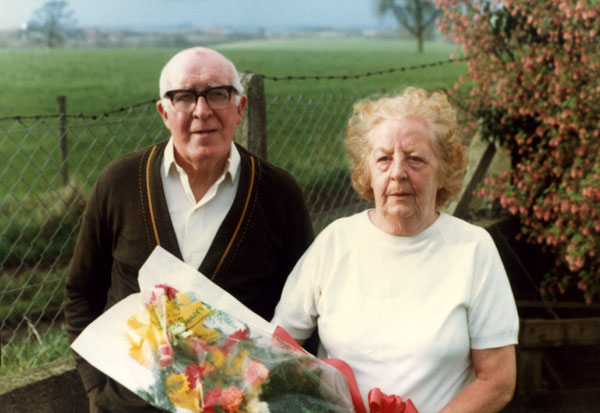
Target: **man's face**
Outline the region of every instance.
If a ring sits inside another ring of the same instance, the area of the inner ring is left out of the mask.
[[[180,112],[175,109],[169,99],[163,98],[157,104],[157,108],[174,139],[175,157],[179,165],[186,169],[190,167],[197,170],[207,161],[222,162],[228,157],[231,145],[237,125],[241,122],[243,112],[246,102],[246,97],[242,96],[238,105],[236,105],[236,94],[232,93],[231,98],[225,108],[211,109],[203,96],[199,98],[195,108],[190,112]],[[190,52],[179,56],[170,63],[168,74],[168,90],[187,89],[201,91],[212,87],[232,84],[233,77],[232,68],[224,58],[215,52],[209,52],[202,54]]]

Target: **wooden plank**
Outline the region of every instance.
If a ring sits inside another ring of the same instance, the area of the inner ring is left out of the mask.
[[[520,349],[517,353],[517,382],[516,395],[521,396],[541,391],[543,387],[542,371],[543,357],[541,350],[534,350]]]
[[[576,319],[563,319],[555,320],[533,319],[521,319],[519,339],[519,348],[530,348],[553,347],[567,345],[596,345],[600,344],[600,318],[580,318]]]
[[[516,300],[516,304],[518,308],[545,308],[550,307],[554,309],[567,309],[600,311],[600,304],[594,303],[589,304],[579,301],[565,301],[549,302],[545,302],[538,300]]]
[[[486,174],[496,152],[495,144],[483,140],[478,133],[472,141],[468,149],[469,159],[469,163],[466,169],[463,179],[463,186],[460,194],[458,200],[449,203],[442,211],[460,218],[465,218],[467,214],[472,197],[473,191],[482,180]]]

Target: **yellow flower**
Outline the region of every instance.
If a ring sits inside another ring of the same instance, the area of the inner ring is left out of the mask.
[[[249,353],[247,349],[243,348],[236,354],[230,366],[226,370],[226,374],[233,376],[241,376],[247,364],[247,359]]]
[[[151,351],[166,343],[164,333],[151,322],[149,313],[146,312],[130,317],[127,322],[128,329],[127,334],[130,346],[129,355],[143,365],[147,365],[151,359]]]
[[[217,369],[221,369],[225,364],[226,360],[226,354],[220,349],[216,349],[210,354],[212,354],[213,360],[213,364]]]
[[[200,385],[193,389],[190,388],[186,376],[183,374],[172,374],[166,378],[166,391],[168,397],[174,405],[186,409],[196,412],[201,412],[203,411],[200,405],[203,396],[202,391],[202,386]]]
[[[143,338],[136,342],[128,333],[128,339],[130,344],[129,355],[133,358],[140,364],[145,366],[149,363],[150,359],[144,352],[143,345],[145,341]]]

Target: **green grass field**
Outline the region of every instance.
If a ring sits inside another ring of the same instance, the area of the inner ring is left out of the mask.
[[[161,68],[177,50],[168,48],[153,49],[108,49],[0,50],[0,67],[4,68],[0,80],[0,117],[51,114],[56,112],[56,95],[67,95],[67,113],[95,114],[155,98],[158,93],[158,78]],[[301,76],[354,75],[445,60],[457,49],[449,43],[427,43],[423,54],[416,54],[414,42],[402,40],[349,38],[348,39],[310,38],[255,41],[220,45],[215,47],[235,63],[239,71],[250,71],[272,77]],[[395,90],[411,85],[430,89],[450,87],[465,70],[462,64],[450,64],[435,67],[368,77],[357,80],[264,81],[267,95],[308,94],[336,91],[353,95],[374,93],[382,89]]]

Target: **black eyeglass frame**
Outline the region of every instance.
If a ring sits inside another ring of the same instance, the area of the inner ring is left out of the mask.
[[[169,99],[173,104],[173,98],[176,93],[186,92],[194,95],[196,103],[197,103],[199,97],[203,97],[208,103],[207,97],[206,97],[209,92],[219,89],[223,89],[227,91],[229,95],[229,100],[231,99],[233,91],[234,93],[239,94],[238,90],[234,86],[230,85],[220,85],[222,86],[217,86],[209,88],[199,91],[192,89],[178,89],[172,90],[165,92],[164,97]]]

